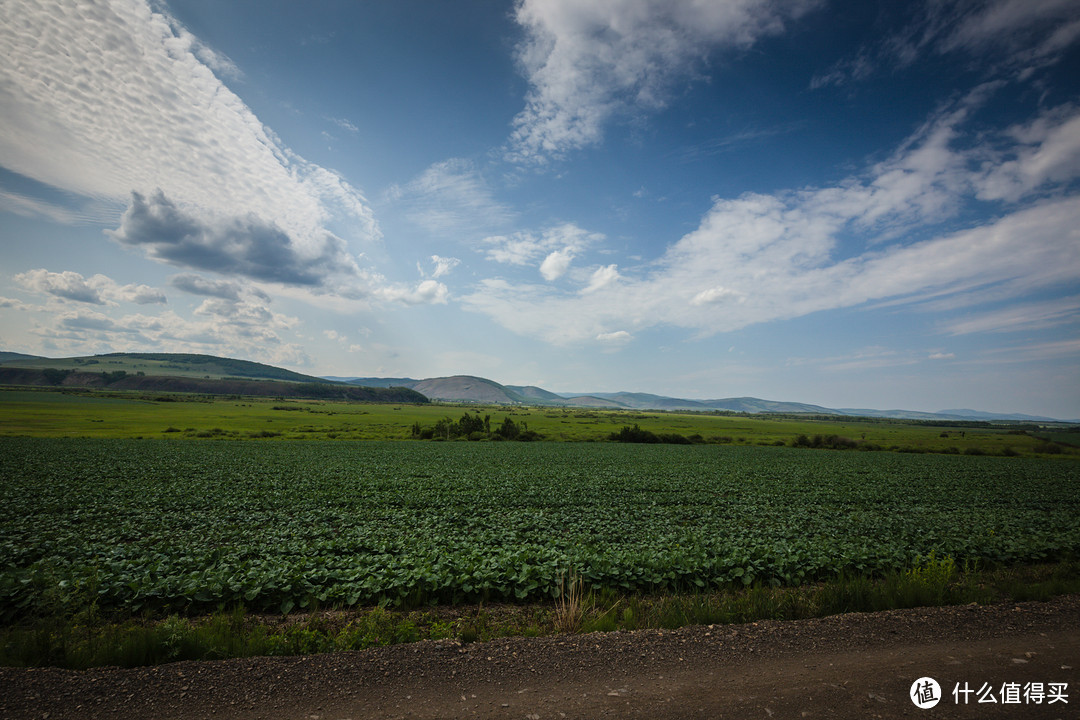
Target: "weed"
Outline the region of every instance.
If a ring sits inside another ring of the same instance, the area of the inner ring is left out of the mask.
[[[559,594],[556,600],[554,622],[557,632],[570,633],[577,632],[581,627],[584,614],[584,581],[576,571],[571,569],[568,574],[564,573],[560,578],[559,587]]]

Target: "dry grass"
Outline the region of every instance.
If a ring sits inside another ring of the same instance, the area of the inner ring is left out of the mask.
[[[561,575],[559,587],[559,595],[556,601],[554,624],[557,632],[566,633],[576,633],[581,627],[585,611],[584,594],[584,581],[572,568],[568,574]]]

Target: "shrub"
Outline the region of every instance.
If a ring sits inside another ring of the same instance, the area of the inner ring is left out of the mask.
[[[625,426],[619,431],[609,435],[609,440],[614,442],[635,443],[657,443],[661,442],[660,438],[655,434],[650,431],[641,429],[636,423],[633,427]]]

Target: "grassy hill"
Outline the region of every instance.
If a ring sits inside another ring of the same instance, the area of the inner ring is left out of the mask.
[[[146,375],[188,377],[208,379],[239,378],[308,383],[308,382],[325,383],[323,379],[256,362],[198,354],[162,353],[115,353],[100,355],[63,358],[38,357],[13,353],[2,353],[0,357],[0,366],[7,368],[16,367],[20,368],[69,370],[83,372],[116,372],[121,371],[134,375],[141,372]]]
[[[372,388],[333,382],[261,363],[206,355],[159,353],[118,353],[86,357],[46,358],[5,352],[0,357],[0,385],[82,388],[140,392],[319,399],[358,402],[428,403],[427,397],[410,389],[399,387]]]

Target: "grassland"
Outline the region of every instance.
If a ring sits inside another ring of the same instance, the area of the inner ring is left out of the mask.
[[[1024,455],[1053,454],[1080,457],[1070,440],[1080,446],[1080,434],[1073,428],[975,423],[935,425],[905,421],[850,418],[808,419],[793,417],[484,406],[364,404],[339,402],[91,391],[0,389],[0,437],[179,438],[258,438],[266,440],[411,440],[413,425],[430,426],[445,418],[456,420],[464,413],[490,417],[493,427],[507,417],[552,441],[603,441],[622,427],[633,424],[655,433],[699,436],[706,443],[733,445],[791,445],[799,435],[845,437],[871,448],[923,452],[949,452],[957,454]]]

